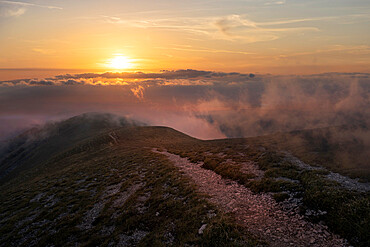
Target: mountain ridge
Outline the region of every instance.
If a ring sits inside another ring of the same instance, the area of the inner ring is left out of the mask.
[[[304,246],[320,246],[334,242],[339,246],[367,246],[370,240],[368,230],[370,219],[369,212],[370,194],[366,187],[356,187],[356,180],[353,187],[347,187],[327,169],[317,164],[306,163],[293,155],[284,151],[288,147],[298,147],[292,151],[310,150],[304,145],[297,145],[296,141],[288,141],[295,135],[302,139],[306,132],[301,132],[253,138],[223,139],[207,141],[197,139],[170,128],[161,126],[111,125],[100,127],[99,123],[91,135],[78,141],[79,136],[69,140],[73,145],[66,146],[24,169],[0,185],[0,196],[4,200],[0,207],[0,215],[4,217],[0,222],[0,239],[3,243],[30,246],[48,243],[59,245],[68,238],[67,245],[111,245],[144,246],[154,242],[159,246],[192,244],[198,246],[285,246],[286,242]],[[258,220],[275,222],[266,226],[270,231],[258,231]],[[219,185],[226,194],[219,198],[213,196]],[[246,210],[243,205],[260,205],[258,201],[263,202],[255,211]],[[306,226],[290,227],[299,221]],[[266,210],[273,210],[270,216],[266,217]],[[213,176],[218,185],[211,186]],[[316,142],[308,142],[308,146],[315,145]],[[70,130],[71,125],[67,124],[65,130]],[[39,150],[32,146],[31,152]],[[67,131],[69,138],[73,131]],[[43,148],[49,145],[41,142]]]

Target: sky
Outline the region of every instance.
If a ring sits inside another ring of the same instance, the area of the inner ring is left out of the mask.
[[[99,70],[115,70],[114,61],[117,57],[124,58],[128,65],[121,68],[133,71],[151,71],[189,69],[249,73],[294,74],[312,74],[328,72],[369,72],[370,64],[370,0],[218,0],[214,1],[202,0],[175,1],[171,0],[139,0],[135,1],[121,0],[108,0],[104,1],[92,0],[50,0],[6,1],[0,0],[0,68],[33,68]]]
[[[342,125],[370,126],[370,0],[201,0],[176,1],[170,0],[104,0],[32,0],[14,1],[0,0],[0,141],[10,138],[30,127],[88,112],[109,112],[144,122],[150,125],[169,126],[192,136],[203,139],[255,136],[284,131]]]

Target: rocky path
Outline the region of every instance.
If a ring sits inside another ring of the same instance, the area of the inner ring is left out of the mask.
[[[219,206],[226,211],[234,213],[239,223],[247,227],[249,231],[259,236],[273,246],[349,246],[346,241],[328,231],[326,226],[319,224],[315,224],[305,221],[303,217],[293,212],[285,212],[269,195],[263,194],[254,194],[247,188],[233,181],[221,178],[221,176],[212,171],[202,168],[200,164],[191,163],[187,158],[181,158],[180,156],[166,152],[160,152],[153,148],[153,152],[165,155],[171,161],[197,184],[200,192],[210,195],[210,201]]]

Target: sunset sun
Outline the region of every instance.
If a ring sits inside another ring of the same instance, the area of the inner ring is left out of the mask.
[[[113,69],[127,69],[132,68],[133,64],[132,63],[132,59],[129,58],[120,54],[115,54],[113,58],[109,59],[106,64],[107,67]]]

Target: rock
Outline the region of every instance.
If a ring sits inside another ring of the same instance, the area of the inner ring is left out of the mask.
[[[207,226],[207,224],[203,224],[198,231],[198,234],[202,235],[204,231]]]
[[[310,244],[313,244],[315,241],[315,239],[313,238],[310,239]]]

